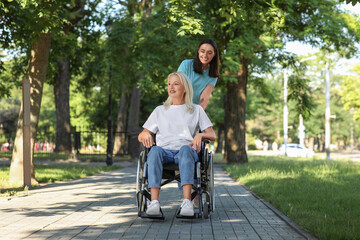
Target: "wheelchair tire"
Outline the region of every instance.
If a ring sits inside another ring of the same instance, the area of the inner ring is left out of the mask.
[[[208,157],[209,153],[208,152],[208,148],[205,148],[204,152],[203,153],[203,162],[204,166],[208,166]]]
[[[209,202],[204,202],[203,207],[203,215],[204,219],[208,219],[209,217],[210,207],[208,203]]]
[[[211,153],[210,151],[206,157],[206,161],[207,163],[205,171],[206,179],[205,177],[206,183],[206,193],[203,199],[204,199],[204,206],[206,202],[207,203],[209,208],[209,212],[213,212],[215,209],[215,197],[214,178],[214,174],[213,157],[212,152]]]
[[[139,167],[138,165],[136,180],[136,199],[138,208],[139,208],[140,200],[140,194],[141,184],[140,175],[139,177],[140,173]]]
[[[142,212],[146,212],[147,208],[147,200],[145,196],[140,192],[137,194],[138,206],[138,216],[140,217],[142,216]]]
[[[214,177],[214,170],[213,159],[213,155],[211,151],[209,154],[209,169],[208,167],[209,175],[209,188],[208,188],[210,195],[210,209],[213,213],[215,210],[215,194]]]
[[[139,209],[140,201],[141,194],[140,194],[142,182],[143,172],[143,167],[144,157],[145,151],[141,152],[138,161],[137,169],[136,182],[136,197],[138,209]]]

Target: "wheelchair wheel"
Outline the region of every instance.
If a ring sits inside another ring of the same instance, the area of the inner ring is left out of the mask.
[[[140,209],[140,203],[141,193],[141,189],[143,173],[144,152],[141,152],[138,161],[137,169],[136,182],[136,197],[138,209]]]
[[[210,205],[210,209],[213,213],[215,209],[215,196],[214,179],[214,170],[213,159],[213,155],[211,151],[209,154],[209,162],[208,173],[209,178],[208,185],[209,183],[208,190],[210,194],[209,198],[210,197],[209,201]]]
[[[141,152],[138,162],[137,173],[136,192],[136,196],[138,211],[138,216],[140,216],[141,217],[143,212],[146,212],[148,203],[148,200],[145,194],[147,186],[147,183],[146,176],[144,176],[144,172],[148,171],[147,170],[147,165],[145,161],[146,156],[145,152]],[[145,177],[145,182],[144,180]]]
[[[208,166],[208,157],[209,153],[208,152],[208,148],[205,148],[204,152],[203,153],[203,164],[206,166]]]
[[[147,203],[148,201],[145,196],[141,194],[141,193],[140,191],[138,195],[139,197],[139,205],[138,210],[142,212],[146,212],[147,208]]]
[[[213,212],[215,209],[215,196],[214,179],[214,175],[213,156],[211,151],[206,157],[205,160],[206,164],[205,175],[206,186],[203,198],[203,208],[204,216],[208,215],[207,213],[206,215],[206,210],[208,213]]]
[[[206,200],[207,201],[203,201],[202,208],[203,215],[204,219],[208,219],[209,218],[210,210],[210,205],[208,201]],[[204,194],[206,195],[204,199],[208,199],[208,197],[206,193]]]

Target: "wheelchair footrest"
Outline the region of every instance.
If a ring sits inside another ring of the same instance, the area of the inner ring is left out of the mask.
[[[139,217],[144,218],[154,219],[163,220],[165,219],[165,217],[161,209],[160,210],[160,214],[158,215],[149,215],[145,213],[147,212],[139,212],[138,215]]]
[[[194,210],[194,215],[192,216],[186,216],[180,215],[181,208],[177,211],[176,218],[185,219],[195,219],[202,218],[202,215],[200,209],[196,208]]]

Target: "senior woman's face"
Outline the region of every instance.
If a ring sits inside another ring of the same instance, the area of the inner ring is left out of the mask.
[[[183,99],[185,96],[185,88],[181,81],[177,75],[171,75],[169,79],[168,80],[168,95],[174,99]]]

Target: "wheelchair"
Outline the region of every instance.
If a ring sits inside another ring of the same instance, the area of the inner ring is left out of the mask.
[[[179,218],[195,219],[202,218],[208,219],[211,212],[214,212],[215,208],[215,200],[214,177],[213,154],[207,146],[210,141],[206,139],[203,139],[201,145],[201,151],[198,153],[199,161],[195,163],[194,180],[193,191],[191,195],[191,200],[197,201],[198,204],[194,204],[194,216],[180,216],[180,208],[177,212],[176,217]],[[151,200],[151,195],[150,190],[148,187],[148,175],[147,168],[148,170],[147,158],[149,150],[151,149],[147,148],[141,152],[139,156],[137,168],[136,183],[136,198],[137,202],[138,216],[142,218],[158,219],[163,220],[166,218],[160,208],[160,215],[147,215],[146,213],[147,207]],[[165,164],[163,167],[163,171],[161,187],[173,181],[181,182],[178,164]]]

